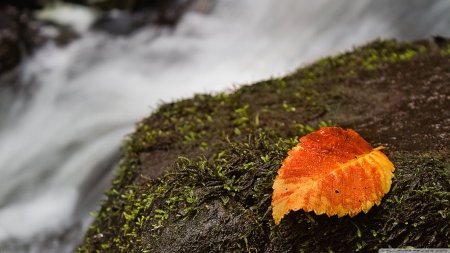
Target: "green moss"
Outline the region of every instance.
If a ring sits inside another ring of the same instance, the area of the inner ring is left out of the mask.
[[[297,143],[299,137],[323,126],[353,122],[351,126],[362,129],[376,126],[377,118],[370,112],[381,106],[389,107],[388,93],[378,87],[374,89],[363,80],[373,81],[382,74],[386,78],[397,78],[399,74],[388,71],[429,58],[430,46],[390,41],[377,41],[345,54],[320,60],[283,78],[273,79],[242,87],[234,92],[209,95],[196,95],[192,98],[162,105],[149,117],[136,125],[136,130],[124,144],[120,170],[94,223],[86,234],[85,243],[79,248],[79,252],[115,252],[238,251],[307,251],[361,251],[374,250],[379,246],[448,246],[448,190],[448,158],[439,159],[433,152],[426,155],[397,152],[391,155],[396,165],[396,177],[391,191],[380,207],[374,207],[367,215],[361,214],[352,219],[318,216],[300,211],[288,215],[278,227],[273,224],[270,207],[273,179],[288,150]],[[373,143],[386,142],[371,134],[378,132],[373,129],[363,134]],[[429,226],[435,228],[437,223],[442,231],[422,233]],[[440,240],[431,241],[429,233]],[[368,119],[374,120],[367,123],[357,123]],[[434,208],[432,212],[426,212],[430,207]]]
[[[150,217],[138,231],[140,238],[148,238],[141,242],[126,237],[136,237],[128,232],[119,246],[127,250],[133,241],[132,250],[138,252],[151,249],[157,252],[202,251],[217,251],[216,244],[202,244],[203,240],[214,242],[216,236],[222,232],[222,247],[230,251],[245,251],[250,248],[260,251],[266,247],[265,243],[270,241],[275,252],[285,252],[292,248],[303,249],[309,252],[321,252],[327,250],[338,252],[345,250],[358,251],[392,246],[399,247],[413,246],[422,247],[431,245],[446,246],[450,243],[448,235],[450,219],[447,215],[450,186],[450,165],[448,160],[441,160],[437,154],[413,154],[395,153],[390,156],[396,167],[395,177],[391,191],[385,198],[380,207],[375,207],[367,214],[361,214],[353,218],[345,217],[341,218],[321,216],[300,211],[291,213],[277,227],[273,224],[270,205],[273,179],[288,150],[297,143],[297,138],[288,140],[270,140],[263,136],[257,137],[250,137],[246,143],[229,143],[225,148],[225,154],[209,163],[202,157],[192,159],[180,158],[173,169],[162,178],[144,190],[157,195],[148,213]],[[227,222],[217,224],[211,228],[208,221],[215,220],[218,214],[209,210],[227,210],[233,214],[237,226],[229,227]],[[195,241],[198,231],[207,231],[202,241]],[[125,228],[134,232],[133,224],[137,227],[136,217],[134,222],[127,222]],[[166,241],[161,239],[169,236],[173,239]],[[430,233],[434,233],[433,237],[425,236]],[[251,231],[258,227],[257,233]],[[430,228],[430,224],[439,224]],[[340,229],[346,233],[337,233]],[[407,236],[402,236],[407,229]]]
[[[445,48],[440,50],[440,53],[443,55],[450,55],[450,44],[448,44]]]
[[[334,57],[324,58],[315,63],[298,71],[304,76],[300,79],[305,82],[311,82],[320,78],[329,77],[334,79],[337,78],[347,78],[356,74],[356,71],[364,69],[365,70],[372,71],[384,67],[386,62],[406,61],[419,54],[427,53],[427,47],[420,45],[407,42],[399,43],[394,40],[389,40],[383,41],[379,40],[364,46],[360,47],[356,49],[356,53],[347,53]]]

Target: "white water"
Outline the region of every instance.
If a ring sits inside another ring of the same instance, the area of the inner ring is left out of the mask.
[[[187,13],[175,30],[147,27],[127,37],[114,37],[98,32],[83,32],[82,37],[61,49],[49,43],[23,65],[22,82],[36,87],[31,99],[26,96],[17,98],[0,123],[0,244],[15,241],[15,245],[8,244],[4,251],[24,245],[21,250],[32,252],[43,252],[60,246],[42,246],[50,236],[58,235],[80,220],[87,224],[89,214],[109,178],[98,171],[100,164],[114,156],[126,134],[133,131],[133,124],[149,114],[160,102],[189,97],[194,93],[220,91],[273,76],[283,75],[306,63],[325,55],[334,54],[379,37],[405,39],[427,38],[435,34],[450,35],[449,22],[450,1],[414,1],[320,0],[310,1],[288,0],[218,0],[212,14]],[[95,188],[97,179],[100,186]],[[81,22],[83,28],[87,22]]]

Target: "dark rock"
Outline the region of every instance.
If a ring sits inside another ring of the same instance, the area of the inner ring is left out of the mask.
[[[149,24],[156,24],[158,17],[155,11],[146,10],[142,10],[142,11],[131,13],[127,11],[112,11],[108,13],[96,21],[92,28],[104,31],[114,35],[127,35],[139,28]]]
[[[37,22],[31,19],[28,11],[23,11],[11,6],[5,6],[0,9],[0,73],[11,69],[19,63],[23,57],[30,54],[34,49],[42,44],[44,40],[38,33],[38,26]]]
[[[43,1],[35,0],[3,0],[1,4],[0,2],[0,7],[11,6],[12,6],[20,10],[34,10],[42,8],[42,5]]]
[[[320,60],[283,78],[269,80],[242,87],[231,94],[197,95],[192,98],[163,105],[148,118],[140,122],[124,147],[124,153],[120,163],[121,171],[110,189],[95,222],[86,234],[84,244],[79,248],[80,252],[329,252],[377,252],[379,248],[417,247],[422,248],[449,247],[450,240],[450,110],[450,46],[440,47],[430,40],[413,43],[398,43],[394,41],[375,41],[352,52]],[[361,213],[352,218],[320,215],[299,210],[286,216],[279,226],[275,226],[271,214],[271,198],[273,181],[288,151],[298,142],[298,138],[319,127],[331,124],[354,129],[373,146],[384,145],[386,153],[395,166],[394,177],[390,192],[384,197],[380,205],[373,207],[367,214]]]
[[[49,40],[54,40],[57,45],[65,45],[77,37],[77,34],[69,27],[48,22],[39,21],[33,18],[30,10],[33,5],[27,5],[28,2],[18,2],[14,5],[2,5],[0,8],[0,74],[10,70],[19,64],[22,60],[30,55],[39,47]],[[46,34],[41,32],[44,27],[55,30],[56,36]]]
[[[20,61],[21,57],[21,52],[19,42],[19,34],[18,32],[19,28],[19,24],[10,16],[15,16],[13,10],[12,12],[10,8],[6,9],[0,10],[0,73],[1,73],[14,67]]]
[[[439,35],[435,35],[434,37],[433,35],[433,40],[436,44],[438,47],[442,48],[446,48],[450,43],[450,38],[447,38],[443,36]]]
[[[156,10],[157,18],[156,23],[164,25],[175,26],[178,22],[182,15],[190,4],[194,1],[190,0],[152,0],[154,1],[137,0],[135,6],[134,4],[133,10],[151,9]]]
[[[94,29],[102,30],[115,35],[127,35],[139,28],[146,25],[163,25],[171,27],[175,26],[193,1],[191,0],[155,0],[151,1],[134,1],[126,5],[126,1],[111,1],[99,2],[97,7],[103,10],[110,10],[94,24]]]

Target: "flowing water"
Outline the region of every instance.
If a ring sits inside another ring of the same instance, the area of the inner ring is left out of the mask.
[[[363,0],[321,0],[309,1],[287,0],[217,0],[210,14],[187,12],[174,29],[150,26],[142,28],[128,36],[112,36],[103,32],[84,29],[89,14],[68,11],[61,15],[78,20],[81,37],[61,49],[49,42],[20,67],[20,80],[23,90],[13,97],[7,93],[0,94],[0,175],[0,252],[70,252],[79,241],[83,232],[92,220],[88,213],[97,209],[97,203],[112,177],[111,170],[119,154],[119,148],[124,137],[134,129],[134,123],[147,116],[161,103],[189,97],[194,93],[217,92],[273,76],[280,76],[320,57],[341,52],[376,38],[396,38],[402,40],[426,38],[436,34],[450,35],[450,1],[382,0],[373,1]]]

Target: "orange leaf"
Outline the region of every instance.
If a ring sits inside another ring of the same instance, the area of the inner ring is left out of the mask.
[[[288,157],[284,160],[273,185],[272,207],[275,224],[278,225],[281,219],[292,210],[296,211],[302,209],[307,212],[313,211],[318,215],[326,213],[329,217],[336,214],[340,217],[348,214],[352,217],[364,210],[366,214],[374,204],[379,205],[383,196],[389,191],[393,176],[394,166],[380,150],[382,146],[373,149],[359,134],[352,130],[345,130],[339,127],[322,127],[322,128],[301,138],[300,143],[288,152]]]

